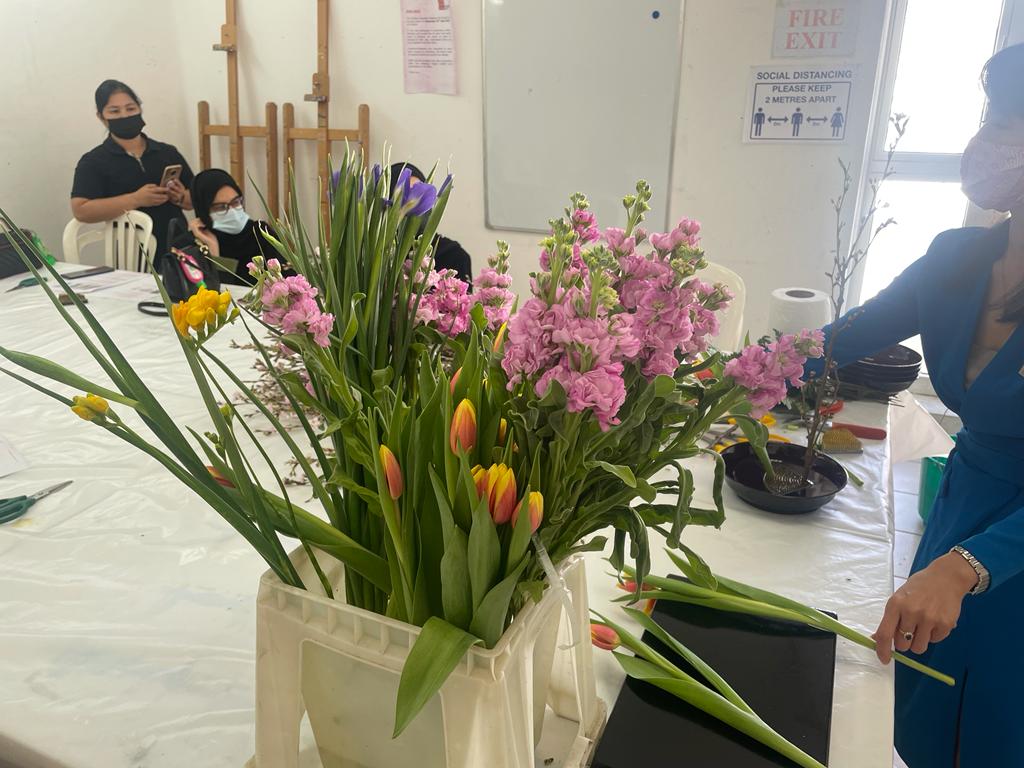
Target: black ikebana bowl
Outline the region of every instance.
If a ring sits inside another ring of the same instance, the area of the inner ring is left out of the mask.
[[[812,468],[811,478],[813,486],[785,495],[774,494],[766,488],[764,482],[764,469],[749,442],[741,442],[728,447],[721,452],[726,468],[725,476],[727,485],[745,502],[760,509],[779,514],[800,514],[815,511],[831,501],[848,483],[848,476],[844,468],[834,458],[822,453],[817,453]],[[767,452],[772,463],[802,468],[805,450],[804,446],[796,444],[768,441]]]

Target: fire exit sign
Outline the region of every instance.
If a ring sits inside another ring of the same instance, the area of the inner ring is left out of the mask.
[[[777,0],[773,48],[773,57],[851,57],[855,52],[861,0]]]

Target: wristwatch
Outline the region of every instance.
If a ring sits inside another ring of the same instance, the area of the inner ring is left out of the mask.
[[[949,551],[959,555],[973,568],[978,577],[977,583],[969,592],[970,595],[977,595],[984,592],[988,589],[991,580],[989,571],[972,553],[960,545],[956,545]]]

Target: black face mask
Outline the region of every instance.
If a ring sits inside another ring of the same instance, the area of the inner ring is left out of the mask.
[[[107,123],[110,133],[116,137],[126,140],[132,139],[138,136],[141,132],[145,124],[141,114],[136,114],[126,117],[109,119]]]

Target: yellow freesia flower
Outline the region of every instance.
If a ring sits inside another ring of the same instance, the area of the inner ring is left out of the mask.
[[[209,335],[219,328],[224,322],[233,319],[235,315],[228,316],[231,299],[230,293],[226,291],[220,293],[202,287],[186,301],[180,302],[172,308],[172,317],[175,327],[182,336],[189,337],[191,331],[201,334]]]

